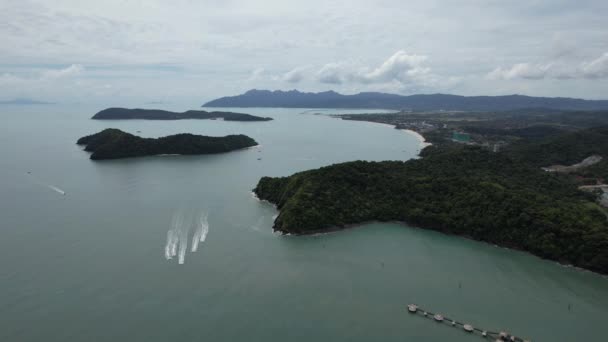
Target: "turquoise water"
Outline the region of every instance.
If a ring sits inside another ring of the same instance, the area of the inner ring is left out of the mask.
[[[475,341],[481,338],[406,313],[405,305],[414,302],[428,309],[489,330],[506,329],[535,341],[605,341],[602,319],[608,316],[608,279],[595,274],[568,268],[521,253],[455,237],[395,224],[371,224],[345,231],[308,237],[279,236],[271,228],[276,209],[253,198],[251,191],[260,177],[288,175],[295,172],[349,160],[406,160],[416,156],[420,146],[416,136],[381,125],[338,120],[295,109],[248,109],[239,111],[274,117],[275,121],[248,123],[213,121],[96,121],[87,119],[102,108],[49,106],[6,107],[0,107],[0,252],[0,341]],[[172,156],[93,162],[75,143],[78,137],[112,127],[150,137],[186,132],[209,135],[248,134],[260,143],[259,147],[213,156]],[[192,238],[201,231],[200,219],[207,214],[207,238],[192,252]],[[168,243],[168,235],[185,238],[183,264],[179,264],[180,244]],[[175,246],[176,255],[166,260],[166,252]]]

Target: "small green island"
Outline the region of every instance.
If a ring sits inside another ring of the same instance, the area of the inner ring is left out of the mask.
[[[262,117],[241,113],[214,111],[210,112],[199,110],[190,110],[181,113],[155,109],[138,109],[116,108],[108,108],[97,113],[91,118],[97,120],[122,120],[133,119],[156,120],[178,120],[189,119],[212,120],[239,121],[249,122],[252,121],[269,121],[274,119],[267,117]]]
[[[541,141],[521,142],[502,152],[493,152],[485,147],[462,144],[441,144],[424,148],[419,159],[404,161],[390,161],[376,162],[354,161],[302,172],[286,177],[263,177],[254,190],[259,199],[275,204],[280,212],[274,223],[274,229],[282,233],[298,235],[332,231],[372,221],[399,221],[418,227],[466,237],[510,248],[526,251],[544,258],[602,273],[608,274],[608,217],[605,209],[600,206],[597,193],[581,191],[578,175],[549,171],[538,166],[579,161],[585,157],[599,153],[607,157],[608,128],[594,128],[583,131],[553,136]],[[601,163],[589,167],[587,172],[597,177],[605,176],[598,167]]]
[[[143,138],[115,129],[106,129],[101,132],[80,138],[76,144],[85,146],[85,151],[92,152],[90,159],[94,160],[115,159],[159,155],[194,155],[223,153],[258,145],[255,140],[245,135],[230,135],[222,137],[215,137],[187,134],[179,134],[158,138]]]

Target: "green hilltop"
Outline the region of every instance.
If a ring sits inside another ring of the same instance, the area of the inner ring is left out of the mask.
[[[230,135],[223,137],[213,137],[189,134],[180,134],[157,138],[142,138],[122,131],[117,129],[106,129],[98,133],[80,138],[77,142],[78,145],[85,145],[85,151],[92,152],[90,158],[94,160],[124,158],[155,155],[168,154],[191,155],[220,153],[226,152],[258,145],[255,140],[245,135]]]
[[[468,237],[506,247],[527,251],[541,257],[608,274],[608,222],[605,212],[595,201],[595,195],[578,190],[573,177],[564,174],[544,172],[538,165],[557,162],[554,157],[546,157],[543,153],[564,148],[563,141],[573,140],[570,146],[574,151],[564,154],[577,161],[598,151],[597,146],[608,142],[608,136],[601,134],[606,129],[593,129],[576,135],[564,134],[557,138],[553,137],[541,144],[521,145],[503,153],[493,153],[480,147],[454,146],[427,147],[419,160],[374,162],[355,161],[297,173],[288,177],[262,177],[254,191],[260,199],[276,204],[281,214],[275,219],[274,229],[283,233],[306,234],[338,229],[370,221],[401,221],[415,226]]]

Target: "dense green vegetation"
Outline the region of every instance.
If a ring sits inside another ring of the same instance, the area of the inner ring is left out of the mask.
[[[468,133],[476,134],[486,136],[491,136],[495,138],[501,138],[508,136],[526,139],[540,139],[565,133],[565,130],[554,126],[546,125],[536,125],[520,128],[509,129],[490,127],[485,127],[480,125],[476,126],[471,125],[469,126],[463,126],[462,130]]]
[[[536,255],[608,274],[608,222],[605,215],[593,201],[593,196],[579,191],[568,177],[547,173],[532,165],[520,161],[505,153],[491,153],[479,147],[431,147],[424,150],[423,158],[404,162],[391,161],[381,162],[350,162],[298,173],[289,177],[261,179],[254,191],[259,198],[276,204],[280,212],[273,228],[284,233],[305,234],[371,221],[401,221],[421,227],[470,237],[474,239],[531,252]]]
[[[540,141],[531,141],[525,140],[513,145],[508,151],[513,156],[518,158],[527,163],[537,166],[547,166],[555,164],[568,165],[575,164],[592,155],[600,155],[605,158],[608,157],[608,126],[602,126],[549,137]]]
[[[200,111],[196,111],[192,110],[181,113],[152,109],[137,109],[115,108],[109,108],[96,113],[91,119],[106,120],[141,119],[152,120],[170,120],[193,119],[222,119],[228,121],[269,121],[274,119],[268,117],[261,117],[248,114],[228,112],[212,111],[214,112]]]
[[[472,142],[476,144],[493,143],[508,144],[522,140],[543,139],[560,135],[566,133],[594,127],[608,126],[608,111],[565,111],[536,108],[538,109],[519,110],[496,112],[411,112],[376,114],[343,114],[334,116],[347,120],[366,121],[391,124],[400,129],[408,129],[416,131],[424,135],[426,140],[434,144],[449,144],[455,131],[465,132],[471,135]]]
[[[98,133],[81,138],[76,143],[80,145],[86,145],[85,150],[93,153],[90,158],[94,160],[123,158],[167,154],[193,155],[200,154],[207,154],[227,152],[257,145],[256,141],[245,135],[231,135],[223,137],[212,137],[188,134],[179,134],[155,139],[153,138],[143,138],[115,129],[106,129]]]

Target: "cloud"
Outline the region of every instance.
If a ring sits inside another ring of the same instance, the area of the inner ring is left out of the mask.
[[[317,81],[328,84],[341,84],[350,81],[352,81],[359,72],[357,67],[351,63],[347,62],[334,62],[323,65],[317,72],[316,77]]]
[[[465,95],[525,91],[532,95],[604,97],[608,94],[608,82],[596,82],[606,78],[602,53],[608,51],[607,28],[605,21],[608,1],[586,0],[582,3],[569,0],[500,1],[488,0],[444,1],[440,7],[432,1],[410,0],[405,7],[402,0],[382,0],[382,6],[366,0],[337,1],[221,0],[134,1],[110,0],[85,3],[77,0],[2,0],[0,4],[0,84],[7,84],[0,91],[11,95],[38,98],[42,92],[57,97],[113,102],[117,96],[145,101],[170,95],[189,100],[188,104],[254,88],[304,88],[308,91],[323,91],[329,88],[344,92],[387,90],[403,92],[453,92]],[[64,70],[77,61],[87,66],[85,71],[76,66],[66,71],[51,70],[42,82],[41,65],[61,65]],[[176,66],[171,72],[146,68],[161,65]],[[458,18],[467,18],[473,12],[479,14],[464,27]],[[292,70],[301,65],[314,65],[308,70]],[[92,89],[101,89],[98,97],[90,96]],[[493,81],[485,75],[495,69]],[[447,82],[461,79],[453,88]],[[104,90],[109,83],[115,91]],[[87,85],[77,85],[72,78]],[[514,82],[500,82],[508,77]],[[575,76],[579,81],[567,81]]]
[[[437,75],[433,73],[431,68],[425,64],[429,58],[423,55],[409,54],[403,50],[399,50],[378,66],[374,67],[365,66],[351,61],[338,62],[334,62],[326,64],[319,69],[316,74],[316,80],[321,83],[338,85],[349,83],[355,83],[371,86],[375,89],[415,89],[429,87],[437,84],[441,78]]]
[[[598,58],[592,61],[587,63],[583,63],[580,68],[580,70],[585,77],[593,79],[594,78],[604,78],[608,77],[608,51]]]
[[[85,69],[81,64],[73,64],[67,67],[58,69],[47,69],[39,70],[33,74],[28,76],[20,76],[9,73],[7,73],[0,75],[0,85],[3,85],[21,83],[31,84],[38,83],[53,83],[55,80],[72,78],[82,74]]]
[[[333,84],[342,84],[345,80],[348,74],[345,68],[342,64],[338,63],[328,63],[319,70],[316,75],[317,80],[322,83]]]
[[[308,66],[299,66],[301,67],[297,67],[286,73],[281,76],[280,79],[285,82],[294,83],[298,83],[304,79],[306,72],[311,68]]]
[[[53,102],[57,100],[57,94],[80,92],[84,91],[89,85],[83,78],[85,68],[81,65],[77,64],[73,64],[63,68],[24,68],[15,73],[5,73],[0,75],[0,91],[4,97],[32,97]]]
[[[257,81],[257,80],[261,79],[266,71],[264,68],[259,67],[259,68],[254,69],[251,73],[251,74],[247,80],[247,82]]]
[[[381,83],[393,81],[398,81],[402,83],[406,83],[418,81],[424,78],[429,74],[431,69],[422,65],[427,60],[427,56],[415,55],[411,55],[402,50],[400,50],[387,59],[383,64],[369,72],[365,72],[360,75],[360,81],[367,83]]]
[[[508,80],[517,78],[534,79],[540,79],[545,78],[551,66],[550,64],[537,64],[533,65],[528,63],[518,63],[509,68],[498,67],[492,71],[487,75],[488,79],[495,80],[503,79]]]
[[[3,73],[5,74],[0,75],[0,86],[13,85],[14,85],[21,82],[23,80],[22,79],[12,74],[8,73]]]
[[[43,71],[41,75],[41,79],[54,79],[75,76],[81,74],[85,69],[82,65],[78,64],[74,64],[62,69],[52,69]]]
[[[502,80],[525,79],[535,80],[548,79],[593,79],[608,78],[608,52],[593,60],[576,64],[571,62],[561,61],[534,64],[528,63],[519,63],[507,68],[499,67],[487,74],[488,80]]]

